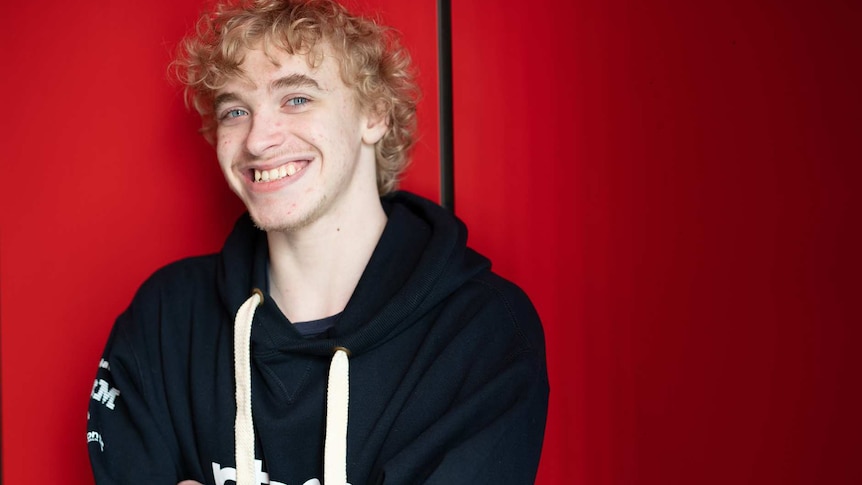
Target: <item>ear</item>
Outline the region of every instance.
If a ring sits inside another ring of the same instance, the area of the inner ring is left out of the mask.
[[[365,144],[372,145],[376,144],[385,134],[389,127],[386,112],[381,106],[378,106],[367,110],[363,120],[362,135],[362,139]]]

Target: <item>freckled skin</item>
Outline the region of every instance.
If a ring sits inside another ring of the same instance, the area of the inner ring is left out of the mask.
[[[368,117],[359,106],[352,89],[344,85],[340,75],[338,63],[324,44],[325,55],[321,64],[313,69],[304,57],[275,51],[276,65],[261,50],[248,50],[241,68],[250,83],[239,78],[229,80],[216,94],[232,93],[234,99],[220,106],[215,114],[219,122],[216,132],[218,159],[228,184],[245,204],[256,224],[266,231],[293,232],[312,225],[326,218],[355,216],[359,209],[367,206],[370,194],[376,198],[376,183],[374,145],[385,131],[385,126],[372,128]],[[247,177],[251,166],[273,168],[298,158],[312,160],[279,190],[264,192],[256,189]],[[274,80],[297,74],[313,79],[317,87],[296,86],[272,88]],[[308,102],[298,106],[291,104],[290,99],[307,98]],[[225,112],[242,114],[235,117],[223,118]]]

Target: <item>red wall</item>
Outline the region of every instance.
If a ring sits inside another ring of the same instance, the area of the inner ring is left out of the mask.
[[[552,390],[547,436],[539,477],[540,484],[849,484],[862,483],[862,469],[855,465],[862,447],[859,341],[860,202],[857,193],[862,174],[862,69],[862,8],[853,2],[756,2],[733,0],[710,6],[680,0],[656,2],[553,0],[523,3],[476,0],[453,4],[456,147],[456,210],[471,228],[471,244],[493,257],[497,271],[521,284],[533,298],[545,323]],[[178,90],[164,81],[170,49],[195,18],[198,0],[157,0],[133,3],[44,1],[5,6],[0,41],[4,48],[0,202],[0,340],[1,344],[3,483],[90,484],[84,437],[87,400],[98,357],[114,317],[125,307],[138,284],[157,267],[182,256],[216,250],[241,208],[224,187],[210,148],[194,134],[198,120],[184,110]],[[420,115],[423,137],[405,186],[429,197],[436,196],[436,83],[432,2],[366,1],[403,32],[418,64],[425,96]]]
[[[548,432],[540,476],[541,483],[628,484],[862,484],[862,431],[859,345],[862,341],[860,302],[860,183],[862,179],[862,4],[851,2],[536,1],[523,8],[480,0],[454,3],[457,210],[472,229],[471,243],[496,257],[498,271],[522,284],[533,297],[545,322],[552,389]]]

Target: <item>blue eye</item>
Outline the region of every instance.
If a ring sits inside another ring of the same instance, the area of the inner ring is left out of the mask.
[[[246,114],[245,110],[239,109],[231,109],[224,113],[222,117],[224,119],[229,119],[238,117],[242,116]]]
[[[298,96],[297,97],[289,98],[285,104],[288,106],[295,107],[304,105],[309,103],[311,101],[307,98],[299,96]]]

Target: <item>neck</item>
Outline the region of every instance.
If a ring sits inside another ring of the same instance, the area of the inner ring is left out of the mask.
[[[316,320],[342,312],[352,295],[383,232],[386,222],[386,216],[379,199],[375,194],[367,200],[336,211],[297,232],[268,232],[270,295],[290,321],[297,322]]]

